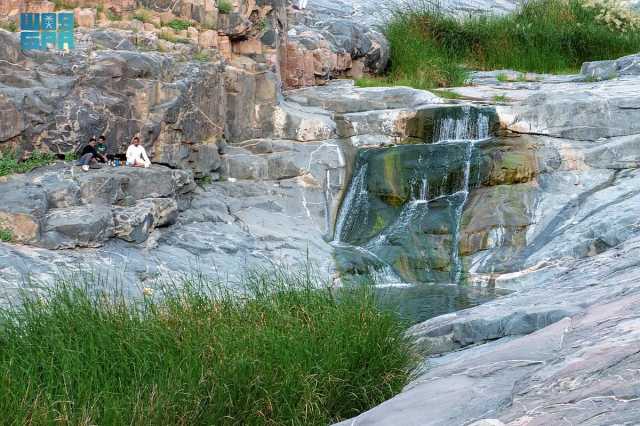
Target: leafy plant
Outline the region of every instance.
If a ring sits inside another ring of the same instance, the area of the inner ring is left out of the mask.
[[[26,160],[19,161],[14,152],[0,153],[0,176],[4,176],[17,173],[25,173],[42,166],[47,165],[55,161],[55,157],[51,154],[38,151],[34,151]]]
[[[496,95],[492,97],[493,101],[499,103],[506,102],[508,99],[506,95]]]
[[[228,14],[232,12],[233,7],[232,3],[228,0],[218,0],[218,11],[223,14]]]

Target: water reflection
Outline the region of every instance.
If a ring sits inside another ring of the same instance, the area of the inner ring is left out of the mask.
[[[402,319],[413,325],[437,316],[473,307],[507,294],[507,291],[490,288],[480,288],[462,285],[424,284],[406,285],[392,285],[388,286],[382,285],[377,286],[375,290],[382,307],[398,313]]]

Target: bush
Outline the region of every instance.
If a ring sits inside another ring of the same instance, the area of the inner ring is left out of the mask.
[[[13,239],[13,235],[10,229],[5,228],[0,226],[0,241],[5,242],[11,242]]]
[[[577,72],[583,62],[616,58],[637,52],[640,41],[640,31],[629,16],[624,23],[618,12],[603,13],[602,9],[592,5],[594,0],[532,0],[522,4],[516,12],[503,16],[482,15],[459,18],[444,13],[439,9],[422,3],[412,9],[397,11],[386,26],[385,33],[391,44],[392,52],[390,74],[385,78],[388,82],[422,88],[457,86],[465,83],[468,69],[489,70],[507,68],[523,71],[547,73]]]
[[[223,14],[228,14],[232,11],[233,7],[233,6],[230,1],[226,0],[218,0],[218,11]]]
[[[3,29],[12,32],[17,32],[18,30],[18,26],[15,21],[10,20],[8,21],[0,21],[0,29]]]
[[[61,281],[56,288],[42,298],[25,296],[17,306],[0,313],[0,413],[7,424],[89,424],[112,425],[132,424],[183,425],[244,424],[298,424],[323,425],[356,415],[394,395],[406,384],[413,361],[403,325],[392,314],[378,310],[373,290],[364,286],[336,293],[321,286],[307,272],[287,273],[276,270],[252,273],[244,280],[245,292],[236,292],[201,279],[182,281],[182,289],[143,290],[144,297],[137,302],[127,301],[121,293],[98,291],[94,279],[73,277]]]
[[[143,7],[136,9],[136,10],[133,16],[133,18],[138,20],[144,23],[148,23],[152,21],[153,16],[151,11],[150,10]]]
[[[28,159],[21,161],[20,162],[14,152],[0,153],[0,176],[4,176],[17,173],[25,173],[42,166],[47,165],[55,161],[55,157],[51,154],[38,151],[34,151]]]
[[[171,20],[167,25],[171,28],[176,31],[180,31],[185,30],[191,26],[191,22],[186,20],[176,19]]]

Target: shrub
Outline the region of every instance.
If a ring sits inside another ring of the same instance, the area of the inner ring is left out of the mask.
[[[193,59],[198,61],[205,62],[209,62],[211,59],[210,55],[208,53],[204,52],[199,52],[193,55]],[[210,176],[204,176],[207,177],[210,179]]]
[[[232,11],[233,7],[232,3],[228,0],[218,0],[218,11],[223,14],[228,14]]]
[[[52,163],[56,158],[51,154],[38,151],[34,151],[28,159],[21,161],[20,162],[14,152],[0,153],[0,176],[4,176],[17,173],[25,173],[37,168]]]
[[[186,20],[176,19],[175,18],[166,25],[176,31],[180,31],[185,30],[191,26],[191,22]]]
[[[121,293],[97,290],[102,283],[92,278],[71,277],[61,280],[56,288],[42,298],[26,295],[17,305],[0,313],[0,395],[0,413],[8,424],[54,424],[64,418],[64,423],[112,425],[133,424],[189,425],[236,424],[300,424],[323,425],[355,415],[394,395],[406,384],[413,361],[403,326],[392,314],[379,310],[371,287],[355,287],[336,294],[323,286],[305,271],[295,273],[272,270],[248,274],[242,292],[198,279],[182,281],[181,288],[144,288],[139,301],[127,301]]]
[[[17,32],[18,30],[18,26],[15,21],[10,20],[8,21],[1,21],[0,24],[0,28],[12,32]]]
[[[107,20],[115,22],[116,21],[121,21],[122,19],[122,17],[118,14],[113,11],[114,10],[108,9],[106,11]]]
[[[10,242],[13,240],[13,236],[12,231],[8,229],[1,226],[0,227],[0,241],[5,242]]]
[[[145,23],[151,22],[151,21],[153,17],[152,12],[148,9],[147,9],[143,7],[142,8],[138,8],[135,12],[133,16],[133,18]]]
[[[54,5],[54,9],[55,11],[64,10],[71,10],[77,7],[78,7],[78,3],[76,1],[58,0],[53,0]]]
[[[443,13],[440,9],[423,5],[396,12],[386,26],[385,31],[392,48],[391,65],[387,79],[400,84],[423,88],[460,85],[465,83],[468,69],[490,70],[503,68],[534,72],[553,73],[576,72],[583,62],[615,58],[637,52],[640,41],[640,29],[635,23],[638,15],[625,9],[624,15],[617,6],[604,8],[592,4],[611,4],[605,0],[532,0],[521,4],[518,10],[505,16],[480,15],[459,18]]]

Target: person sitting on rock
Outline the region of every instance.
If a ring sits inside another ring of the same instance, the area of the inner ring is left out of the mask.
[[[102,158],[97,161],[106,162],[107,156],[106,151],[107,153],[106,137],[102,134],[98,139],[98,143],[96,147],[97,152],[104,158]]]
[[[106,157],[98,152],[96,148],[97,142],[96,138],[92,137],[90,140],[88,145],[84,147],[80,154],[80,158],[78,163],[82,168],[83,171],[87,171],[91,168],[100,168],[97,161],[105,162],[107,161]]]
[[[306,9],[308,1],[309,0],[293,0],[293,6],[295,9],[302,10]]]
[[[126,164],[130,166],[137,167],[143,167],[147,168],[150,167],[151,163],[148,157],[145,148],[140,144],[140,140],[137,136],[133,138],[132,143],[128,148],[126,154]]]

